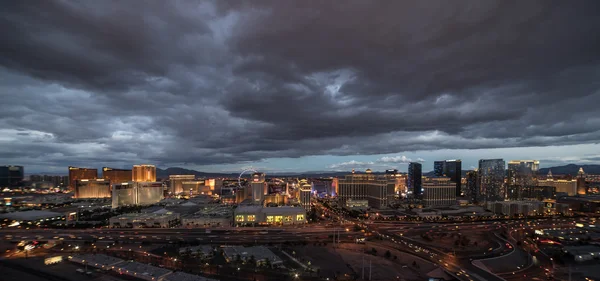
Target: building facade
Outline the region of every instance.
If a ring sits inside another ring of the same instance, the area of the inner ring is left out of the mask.
[[[87,168],[83,168],[70,166],[68,167],[69,173],[69,188],[74,189],[75,187],[75,181],[78,180],[86,179],[90,180],[94,180],[98,178],[98,173],[97,169]]]
[[[119,183],[128,182],[132,181],[132,170],[126,169],[118,169],[107,167],[103,167],[102,170],[102,175],[103,179],[111,182],[111,184],[115,183]]]
[[[132,175],[132,181],[137,182],[156,182],[156,167],[153,165],[141,164],[143,165],[135,165],[133,166]]]
[[[259,204],[264,200],[264,196],[266,193],[267,188],[267,184],[265,180],[265,176],[266,177],[264,173],[254,173],[251,180],[250,184],[251,188],[252,200],[254,203]]]
[[[408,193],[412,192],[414,198],[421,198],[422,194],[422,166],[420,163],[412,162],[409,163],[407,179],[407,183]]]
[[[83,179],[81,180],[75,180],[74,198],[81,199],[106,198],[110,198],[112,194],[111,193],[110,181],[102,179],[98,179],[92,180]]]
[[[461,182],[462,174],[462,164],[461,160],[446,160],[442,161],[434,161],[434,175],[437,177],[449,177],[451,181],[455,183],[455,196],[462,196]]]
[[[535,160],[512,160],[508,162],[506,189],[506,199],[513,200],[520,200],[524,199],[528,192],[532,187],[536,186],[537,174],[539,170],[539,161]]]
[[[312,188],[311,184],[309,184],[307,180],[301,180],[299,184],[298,193],[298,200],[301,206],[306,210],[310,210],[311,206],[311,196]]]
[[[576,179],[561,179],[555,180],[550,170],[545,180],[538,180],[537,183],[538,186],[545,186],[554,187],[556,193],[565,193],[570,196],[573,196],[577,194],[578,188],[577,183],[578,183]]]
[[[119,216],[113,217],[109,219],[109,226],[113,228],[167,228],[179,225],[180,223],[180,218],[179,214],[170,212],[165,214],[143,213],[134,213],[124,214]]]
[[[190,196],[195,195],[212,195],[213,193],[210,186],[207,186],[205,180],[200,180],[196,181],[183,181],[182,184],[183,193],[190,195]]]
[[[504,199],[504,188],[503,190],[505,174],[505,161],[502,159],[481,159],[479,162],[478,177],[479,189],[479,193],[481,197],[481,201],[500,201]]]
[[[426,207],[439,206],[447,206],[456,205],[456,194],[455,189],[457,184],[448,177],[436,177],[434,178],[427,178],[422,182],[423,190],[423,202]]]
[[[342,205],[345,205],[346,201],[350,199],[359,200],[363,200],[365,199],[369,201],[369,206],[373,208],[386,208],[394,198],[394,194],[395,182],[387,177],[374,175],[368,169],[366,174],[353,174],[345,176],[345,178],[338,181],[339,189],[338,199]]]
[[[164,198],[163,193],[164,189],[161,182],[129,182],[127,183],[118,183],[112,185],[112,208],[116,208],[124,206],[143,205],[148,205],[157,203]]]
[[[307,222],[306,211],[304,208],[300,207],[282,206],[284,207],[265,207],[257,205],[248,205],[244,206],[240,206],[234,210],[234,223],[237,225],[275,225],[298,224],[303,224]]]
[[[195,175],[170,175],[169,177],[169,181],[170,183],[168,188],[167,191],[169,194],[179,194],[183,192],[184,192],[183,183],[184,182],[194,181],[195,179]]]
[[[24,166],[14,166],[0,166],[0,188],[11,187],[19,187],[22,183],[24,179]]]
[[[466,173],[466,187],[465,192],[466,192],[465,196],[467,200],[472,203],[477,203],[479,198],[478,176],[478,171],[470,171]]]
[[[582,167],[580,167],[580,168],[577,175],[577,194],[580,195],[586,195],[587,193],[587,189],[586,176],[584,171]]]

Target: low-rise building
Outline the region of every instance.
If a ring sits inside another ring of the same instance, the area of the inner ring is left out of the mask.
[[[115,266],[119,264],[124,262],[124,260],[114,257],[109,256],[102,254],[84,254],[80,255],[69,256],[69,260],[76,263],[87,265],[91,267],[107,270],[111,269]]]
[[[349,198],[346,202],[346,207],[352,209],[366,209],[369,207],[368,200],[350,199]]]
[[[205,258],[210,258],[214,255],[214,251],[212,246],[206,245],[198,245],[200,246],[184,247],[183,247],[179,249],[179,253],[180,255],[184,254],[188,254],[194,256]]]
[[[244,247],[240,246],[233,246],[229,247],[224,247],[223,250],[224,255],[228,262],[234,261],[238,258],[243,261],[247,261],[253,259],[259,264],[264,264],[268,258],[271,265],[276,265],[284,263],[281,258],[280,258],[267,248],[263,246]]]
[[[217,279],[208,278],[196,275],[186,273],[182,272],[174,272],[170,274],[165,276],[161,281],[217,281]]]
[[[135,262],[124,262],[126,263],[121,263],[114,266],[114,270],[120,274],[126,275],[137,278],[150,281],[162,281],[168,275],[172,273],[170,270],[141,263]]]
[[[600,256],[600,247],[593,245],[587,245],[583,246],[568,246],[564,247],[566,252],[574,256],[575,261],[578,262],[583,262],[599,258]]]
[[[65,215],[61,213],[54,212],[42,210],[30,210],[32,211],[11,212],[13,213],[0,214],[0,225],[3,227],[13,227],[21,225],[25,226],[32,225],[41,225],[51,223],[58,221],[62,221],[66,219]]]
[[[272,224],[276,225],[280,224],[303,224],[307,222],[306,217],[306,212],[304,208],[300,207],[285,206],[279,207],[265,207],[258,205],[246,205],[242,206],[239,206],[235,209],[234,214],[235,221],[233,222],[237,225],[247,225],[268,224]]]
[[[179,218],[179,214],[167,212],[168,213],[134,213],[124,214],[119,216],[113,217],[109,219],[109,226],[115,228],[125,227],[126,228],[167,228],[177,226],[180,222]]]

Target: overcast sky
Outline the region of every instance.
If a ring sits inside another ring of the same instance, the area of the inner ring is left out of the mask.
[[[476,166],[479,158],[540,159],[542,167],[567,163],[600,163],[600,1],[342,1],[243,1],[39,1],[5,1],[0,10],[0,155],[0,164],[24,165],[27,172],[66,172],[66,165],[123,168],[135,163],[150,163],[162,168],[177,166],[206,171],[237,171],[249,166],[269,172],[397,168],[405,172],[408,161],[421,161],[427,171],[435,160],[460,158],[465,169]]]

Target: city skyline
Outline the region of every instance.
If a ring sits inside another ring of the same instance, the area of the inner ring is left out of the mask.
[[[275,2],[228,4],[210,1],[173,4],[147,3],[141,7],[132,2],[106,3],[101,1],[87,3],[48,1],[35,6],[13,1],[0,11],[1,31],[10,39],[0,45],[0,153],[1,165],[25,165],[27,173],[64,173],[65,166],[122,168],[137,163],[151,163],[161,168],[180,167],[209,172],[233,172],[249,165],[265,172],[371,169],[379,171],[391,168],[406,172],[408,162],[423,160],[423,171],[430,171],[435,160],[462,159],[464,171],[477,166],[478,159],[539,159],[541,167],[571,163],[581,164],[600,163],[600,120],[595,106],[600,99],[600,43],[594,35],[600,33],[597,0],[568,3],[452,3],[441,2],[435,5],[399,1],[385,5],[366,5],[360,1],[338,4],[314,3],[302,8]]]

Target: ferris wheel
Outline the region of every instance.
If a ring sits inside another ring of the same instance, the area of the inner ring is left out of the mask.
[[[257,173],[259,172],[254,169],[250,168],[251,169],[246,169],[241,172],[238,178],[238,184],[239,188],[243,188],[241,181],[242,176],[246,173],[248,172],[252,172]]]

